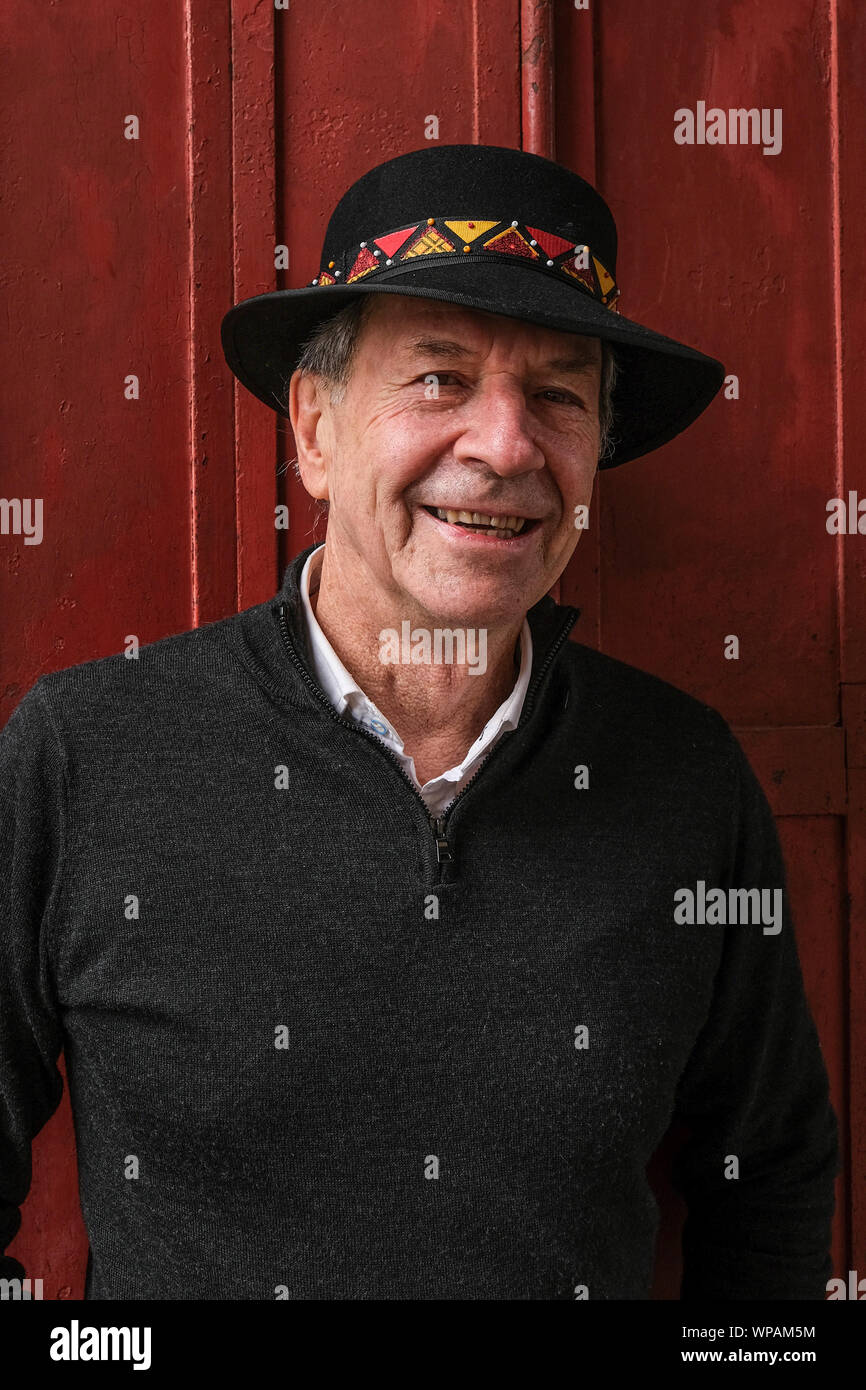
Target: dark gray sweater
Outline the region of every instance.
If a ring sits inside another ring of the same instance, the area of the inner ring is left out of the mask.
[[[579,611],[544,599],[530,611],[534,672],[518,730],[505,735],[439,823],[433,823],[418,792],[377,738],[336,715],[310,674],[296,584],[307,550],[289,566],[281,595],[232,618],[143,647],[138,660],[110,656],[39,678],[0,736],[0,1252],[14,1236],[31,1176],[30,1143],[61,1097],[58,1054],[65,1049],[90,1254],[89,1299],[646,1299],[651,1283],[657,1215],[645,1165],[675,1116],[691,1130],[675,1175],[688,1203],[684,1297],[822,1299],[839,1146],[824,1064],[804,993],[786,892],[783,928],[676,922],[675,895],[682,888],[785,888],[784,869],[772,813],[738,743],[716,710],[652,676],[567,639]],[[21,1274],[20,1264],[0,1255],[0,1275]]]

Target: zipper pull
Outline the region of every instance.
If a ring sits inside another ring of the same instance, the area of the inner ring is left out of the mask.
[[[443,830],[443,823],[442,819],[435,819],[433,823],[436,846],[437,858],[437,863],[452,862],[453,858],[448,842]]]

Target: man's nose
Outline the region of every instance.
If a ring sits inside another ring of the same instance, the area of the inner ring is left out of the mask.
[[[455,446],[455,457],[462,462],[480,460],[501,476],[508,476],[542,468],[546,465],[544,455],[533,437],[531,417],[524,392],[518,383],[503,376],[495,376],[477,386],[466,408],[466,426]]]

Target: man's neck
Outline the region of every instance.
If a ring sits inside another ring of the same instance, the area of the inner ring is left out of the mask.
[[[380,632],[387,627],[401,633],[406,614],[387,613],[387,604],[358,602],[364,586],[340,582],[340,566],[329,566],[324,547],[310,568],[310,605],[323,633],[354,680],[402,737],[405,752],[413,758],[421,784],[460,763],[487,723],[514,688],[518,676],[517,643],[523,620],[486,629],[486,668],[473,675],[471,665],[456,662],[386,663],[380,659]],[[418,615],[411,622],[411,630],[420,627],[431,632],[431,618]],[[453,628],[448,621],[436,626]]]

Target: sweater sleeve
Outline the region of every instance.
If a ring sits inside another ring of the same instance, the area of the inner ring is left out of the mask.
[[[64,1085],[57,1064],[62,1045],[62,1032],[54,995],[46,943],[50,912],[58,887],[63,828],[64,776],[59,747],[43,707],[38,683],[20,702],[0,735],[0,1278],[24,1278],[25,1272],[19,1261],[4,1253],[21,1226],[20,1208],[31,1186],[31,1142],[59,1105]]]
[[[694,931],[722,930],[724,942],[709,1015],[678,1084],[677,1116],[692,1133],[674,1163],[673,1181],[686,1200],[688,1212],[683,1234],[682,1299],[756,1299],[823,1300],[831,1272],[830,1247],[835,1177],[841,1169],[837,1121],[830,1102],[828,1078],[814,1022],[805,995],[781,847],[771,808],[738,741],[726,724],[735,776],[729,873],[721,888],[769,889],[768,904],[780,902],[772,890],[781,889],[781,929],[774,933],[767,920],[719,927],[696,925]]]

